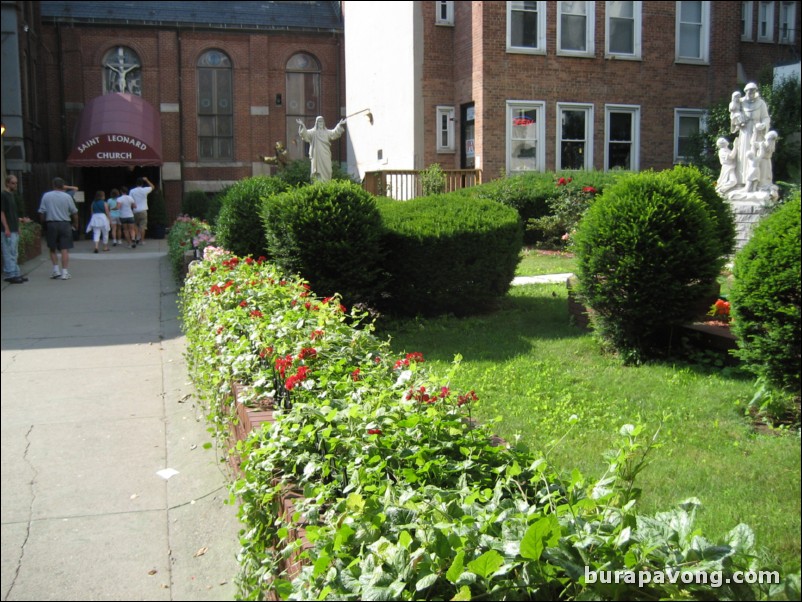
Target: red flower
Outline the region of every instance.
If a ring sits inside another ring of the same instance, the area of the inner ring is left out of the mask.
[[[217,268],[216,266],[211,266],[210,268],[210,272],[216,272]]]
[[[245,260],[246,264],[251,265],[254,261],[251,257],[247,257]]]
[[[298,355],[298,360],[303,360],[307,358],[312,358],[317,355],[317,351],[313,348],[309,347],[302,348],[302,349]]]
[[[252,317],[259,318],[263,317],[263,313],[261,311],[257,310],[252,310],[250,314]]]
[[[369,434],[367,435],[381,435],[382,433],[383,432],[379,429],[368,429],[367,433]]]
[[[478,397],[473,389],[469,393],[462,395],[458,396],[457,406],[461,406],[471,401],[478,401]]]
[[[587,186],[583,188],[583,192],[593,194],[594,194],[598,191],[593,187],[591,186]]]
[[[358,381],[361,379],[360,374],[360,370],[361,369],[357,368],[356,369],[352,371],[351,376],[353,381]]]
[[[248,301],[244,300],[239,303],[240,307],[245,307],[247,306],[247,302]]]
[[[314,341],[316,339],[323,336],[325,331],[318,329],[314,331],[310,334],[310,339]]]
[[[262,256],[259,256],[258,260],[257,258],[257,263],[261,264],[262,263],[265,261],[266,261],[266,257]]]

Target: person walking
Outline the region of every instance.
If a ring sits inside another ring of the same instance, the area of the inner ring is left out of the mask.
[[[117,199],[120,195],[119,189],[113,188],[110,193],[110,197],[108,201],[110,225],[111,227],[111,235],[113,246],[117,246],[121,242],[120,235],[120,229],[121,225],[120,218],[120,212],[117,203]]]
[[[53,269],[51,279],[58,279],[67,280],[72,277],[68,270],[69,262],[69,251],[73,246],[73,231],[78,229],[78,211],[72,197],[65,190],[65,182],[61,177],[55,177],[52,182],[53,190],[45,193],[42,197],[38,211],[41,220],[47,227],[46,237]],[[61,256],[61,269],[59,268],[58,251]]]
[[[128,189],[122,186],[121,190],[122,194],[117,199],[117,205],[119,209],[121,226],[126,240],[130,248],[136,248],[136,229],[134,217],[134,211],[136,207],[134,200],[128,193]]]
[[[19,225],[16,203],[14,196],[18,183],[17,177],[9,174],[5,179],[2,195],[2,205],[0,215],[2,219],[3,232],[2,243],[3,266],[4,280],[9,283],[20,284],[28,281],[27,277],[22,276],[18,263]]]
[[[99,253],[99,243],[102,236],[105,251],[109,251],[108,243],[110,226],[109,215],[109,208],[105,198],[105,191],[96,191],[96,195],[91,207],[92,217],[87,225],[86,232],[93,232],[94,253]]]
[[[148,195],[156,188],[147,177],[141,177],[137,179],[137,186],[130,190],[129,194],[133,198],[135,205],[134,214],[136,238],[135,243],[143,245],[145,244],[144,240],[147,227]]]

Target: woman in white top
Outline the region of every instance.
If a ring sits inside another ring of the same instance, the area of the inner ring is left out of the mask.
[[[136,209],[136,205],[132,197],[128,194],[128,190],[125,186],[120,189],[122,193],[117,199],[117,203],[120,213],[120,220],[126,240],[131,248],[136,248],[135,237],[136,239],[135,231],[134,210]]]

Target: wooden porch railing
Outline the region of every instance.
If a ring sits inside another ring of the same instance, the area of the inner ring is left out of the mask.
[[[379,196],[386,196],[399,200],[409,200],[422,195],[421,181],[419,177],[421,170],[385,170],[381,171],[366,172],[362,183],[363,189],[372,194]],[[446,180],[445,192],[449,192],[482,184],[482,170],[443,170]]]

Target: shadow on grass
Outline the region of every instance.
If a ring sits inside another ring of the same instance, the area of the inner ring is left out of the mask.
[[[557,292],[565,285],[536,285],[537,293],[533,295],[530,286],[518,287],[500,301],[498,308],[494,312],[468,317],[445,316],[434,318],[413,318],[405,319],[384,317],[377,322],[377,334],[382,338],[391,337],[395,348],[404,347],[408,352],[425,347],[427,359],[450,362],[457,353],[468,359],[500,361],[530,353],[537,340],[571,339],[588,336],[585,332],[571,324],[565,295]]]

